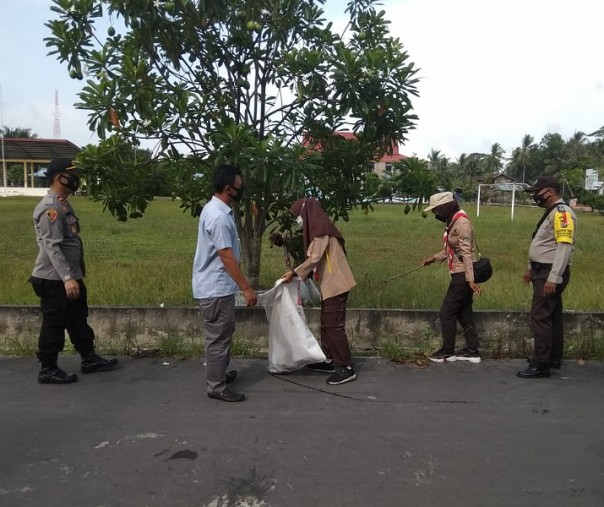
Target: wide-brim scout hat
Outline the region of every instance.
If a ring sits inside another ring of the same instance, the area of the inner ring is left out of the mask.
[[[46,177],[51,179],[57,174],[63,173],[76,174],[80,174],[81,170],[75,167],[75,161],[69,158],[56,158],[51,160],[46,170]]]
[[[446,204],[455,200],[454,194],[451,192],[443,192],[441,193],[434,194],[430,197],[429,206],[423,211],[429,211],[441,205]]]
[[[533,192],[541,190],[545,188],[552,188],[560,192],[561,187],[559,181],[555,176],[551,176],[545,175],[546,176],[541,176],[537,178],[536,182],[531,186],[526,189],[526,192]]]

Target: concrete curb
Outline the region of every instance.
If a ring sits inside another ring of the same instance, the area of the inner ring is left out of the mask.
[[[91,307],[89,322],[96,332],[99,348],[109,348],[127,355],[139,349],[156,348],[164,339],[183,340],[200,344],[204,335],[203,324],[196,307]],[[429,349],[440,343],[440,329],[438,311],[429,310],[361,309],[347,309],[347,331],[355,354],[378,355],[385,342],[392,346],[419,350]],[[483,351],[497,357],[524,357],[532,345],[527,312],[517,311],[476,311],[475,316]],[[0,306],[0,346],[4,352],[16,353],[36,346],[41,316],[37,306]],[[604,350],[604,312],[565,312],[566,349],[572,357],[598,357]],[[237,325],[237,336],[257,349],[264,350],[268,345],[268,327],[264,309],[237,307],[236,311]],[[319,337],[319,308],[305,308],[310,329]]]

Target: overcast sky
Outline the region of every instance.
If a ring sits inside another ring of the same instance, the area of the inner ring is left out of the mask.
[[[539,141],[547,132],[558,132],[566,139],[576,131],[593,132],[604,125],[604,0],[389,0],[383,2],[394,35],[400,38],[413,61],[420,69],[419,98],[414,101],[415,112],[421,119],[400,152],[425,157],[433,147],[455,159],[460,153],[488,152],[493,143],[499,142],[509,155],[527,133]],[[43,23],[52,18],[50,0],[2,0],[0,7],[0,83],[2,89],[2,125],[29,128],[41,138],[53,138],[54,93],[59,92],[61,136],[81,146],[98,140],[86,128],[86,113],[72,107],[83,82],[70,79],[64,66],[53,57],[46,57],[47,49],[41,40],[49,34]],[[343,0],[328,0],[326,7],[328,18],[333,19],[343,13],[347,2]]]

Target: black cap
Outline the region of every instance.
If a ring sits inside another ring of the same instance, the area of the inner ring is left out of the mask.
[[[546,175],[538,177],[538,178],[534,184],[526,189],[527,192],[534,192],[546,188],[551,188],[557,190],[558,192],[562,189],[558,180],[555,176],[550,176]]]
[[[57,158],[51,160],[46,170],[46,177],[51,180],[55,175],[61,173],[68,172],[72,174],[79,174],[80,170],[75,167],[75,161],[69,158]]]

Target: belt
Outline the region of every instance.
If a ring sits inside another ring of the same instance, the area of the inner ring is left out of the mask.
[[[537,271],[541,270],[542,269],[551,269],[552,265],[552,263],[542,263],[534,261],[530,261],[531,268]]]

